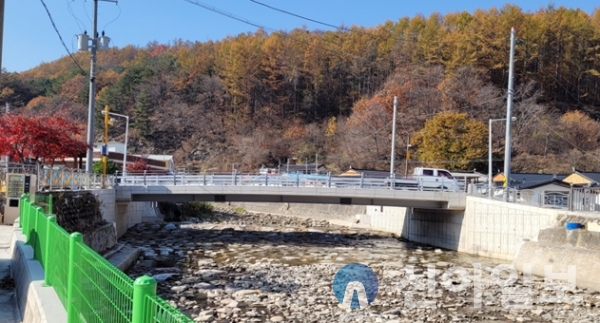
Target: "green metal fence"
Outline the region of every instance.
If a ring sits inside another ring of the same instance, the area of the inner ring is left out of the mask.
[[[36,206],[41,207],[42,207],[44,213],[47,214],[53,214],[53,212],[52,195],[51,195],[47,193],[44,193],[40,194],[35,194],[33,203],[34,202]]]
[[[36,205],[28,195],[22,195],[20,203],[20,224],[29,244],[34,248],[34,256],[42,265],[45,271],[44,285],[53,287],[67,311],[68,323],[80,322],[151,323],[193,323],[194,321],[156,295],[156,282],[152,277],[142,276],[134,281],[82,242],[82,234],[78,233],[69,234],[57,224],[55,216],[47,216],[42,208]],[[51,195],[46,201],[51,211],[52,199]]]

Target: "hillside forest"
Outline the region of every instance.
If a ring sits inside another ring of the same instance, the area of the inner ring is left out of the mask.
[[[369,28],[354,26],[328,31],[298,29],[268,33],[261,29],[216,41],[194,42],[175,40],[168,44],[150,43],[143,47],[126,46],[100,52],[98,58],[96,135],[101,140],[100,110],[106,105],[114,112],[130,115],[129,152],[141,154],[173,154],[178,167],[190,171],[225,170],[256,171],[262,165],[273,167],[290,161],[299,163],[320,161],[336,172],[356,168],[388,169],[390,164],[393,98],[398,97],[396,166],[402,174],[406,158],[410,168],[420,165],[441,166],[452,170],[487,171],[488,120],[506,117],[510,30],[516,28],[514,112],[512,154],[512,171],[569,173],[572,168],[600,172],[600,8],[591,15],[579,10],[550,6],[534,12],[523,12],[518,6],[508,5],[501,8],[425,16],[404,17]],[[68,56],[21,73],[2,73],[0,104],[9,103],[13,113],[40,116],[60,115],[85,127],[87,118],[89,53],[75,53],[73,57],[83,69]],[[505,122],[494,122],[493,127],[494,172],[503,167]],[[110,140],[124,140],[125,125],[118,120],[109,130]]]

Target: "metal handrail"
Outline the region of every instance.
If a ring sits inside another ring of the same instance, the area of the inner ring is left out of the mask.
[[[179,173],[163,174],[144,172],[133,173],[129,172],[125,175],[119,174],[115,178],[118,186],[238,186],[279,186],[327,188],[391,189],[421,191],[458,191],[461,187],[458,182],[445,178],[439,178],[439,182],[427,181],[410,177],[398,177],[393,179],[387,178],[375,178],[325,175],[288,173],[284,174],[258,174],[233,172],[224,174],[206,173]],[[396,183],[396,187],[392,187],[391,183]]]
[[[571,211],[591,211],[596,212],[600,211],[600,188],[595,187],[585,188],[572,187],[567,191],[545,190],[537,190],[525,189],[521,190],[510,188],[508,190],[508,202],[547,208],[554,208],[563,209]],[[472,185],[468,192],[469,195],[489,198],[488,193],[488,185],[484,183],[477,185]],[[504,200],[505,188],[499,187],[495,187],[490,199],[497,200]]]

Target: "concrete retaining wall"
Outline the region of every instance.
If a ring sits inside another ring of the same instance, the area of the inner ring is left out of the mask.
[[[43,286],[44,276],[44,272],[40,263],[33,258],[34,252],[32,247],[25,244],[26,238],[19,230],[15,230],[11,244],[12,258],[11,274],[15,281],[17,300],[23,323],[42,323],[67,322],[67,316],[64,308],[53,288]]]
[[[131,227],[137,224],[150,219],[156,219],[156,214],[151,202],[116,202],[115,189],[105,189],[103,190],[96,190],[92,191],[97,197],[100,202],[100,208],[104,219],[110,222],[113,222],[117,233],[117,237],[119,238]]]
[[[393,233],[411,241],[483,256],[507,260],[513,260],[524,239],[535,240],[540,229],[554,226],[560,218],[560,210],[547,209],[468,196],[465,212],[448,210],[434,210],[398,207],[376,206],[351,206],[308,204],[231,203],[240,206],[252,211],[307,216],[320,219],[344,219],[354,223],[358,220],[362,227]]]
[[[95,229],[94,231],[88,232],[83,235],[83,242],[96,252],[100,254],[111,248],[116,245],[117,241],[116,231],[115,224],[111,222],[105,225]]]
[[[353,205],[319,204],[287,203],[254,203],[232,202],[230,203],[215,203],[215,205],[230,205],[236,207],[241,207],[249,211],[276,214],[280,214],[298,216],[309,216],[314,219],[321,220],[343,220],[353,222],[358,219],[360,220],[360,215],[365,215],[367,206]]]
[[[476,197],[468,196],[467,201],[467,206],[464,219],[465,223],[464,228],[466,234],[460,237],[464,241],[458,251],[489,257],[507,260],[514,259],[524,239],[531,240],[536,240],[541,229],[555,226],[563,210],[542,208]]]
[[[600,291],[600,262],[596,259],[600,259],[600,232],[590,231],[584,229],[566,230],[564,222],[567,218],[570,222],[578,218],[580,223],[585,223],[590,220],[589,216],[581,216],[574,214],[561,215],[556,227],[540,230],[537,241],[525,241],[521,247],[513,263],[518,270],[522,270],[525,266],[529,265],[533,274],[540,276],[546,276],[546,266],[552,265],[552,273],[569,273],[569,265],[573,268],[577,286],[594,289]],[[598,221],[598,215],[594,219]]]

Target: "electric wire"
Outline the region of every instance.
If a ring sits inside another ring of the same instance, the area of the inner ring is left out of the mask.
[[[222,10],[212,6],[210,6],[199,1],[191,0],[183,0],[194,5],[201,7],[205,9],[216,13],[235,20],[261,29],[266,29],[275,31],[273,30],[275,29],[265,27],[259,24],[233,14]]]
[[[48,8],[44,0],[40,0],[45,9],[54,29],[58,36],[63,46],[67,52],[69,56],[73,61],[78,68],[85,74],[87,74],[86,72],[72,54],[66,45],[60,33]]]
[[[356,31],[365,34],[370,35],[376,38],[381,36],[364,30],[348,28],[343,26],[335,26],[335,25],[317,20],[278,8],[277,8],[256,0],[248,0],[254,3],[265,7],[275,11],[290,15],[298,18],[316,23],[325,26],[348,32],[349,31]],[[421,42],[429,44],[435,43],[442,44],[452,43],[469,42],[473,41],[470,39],[458,40],[454,40],[436,41],[399,38],[390,35],[389,37],[395,40],[403,42]]]
[[[273,28],[257,23],[223,10],[206,4],[196,0],[182,0],[184,1],[221,15],[235,20],[255,27],[264,30],[270,31],[278,34],[284,37],[292,40],[298,43],[308,46],[321,49],[336,55],[340,58],[345,58],[349,57],[356,58],[362,58],[360,57],[341,50],[328,48],[320,45],[317,45],[306,40],[298,39],[283,31],[277,30]]]
[[[85,1],[82,3],[84,11],[90,23],[93,23],[92,20],[87,11],[85,4],[88,1]]]
[[[77,24],[80,31],[81,33],[84,29],[85,31],[85,25],[74,13],[70,4],[76,0],[66,0],[68,9],[68,11],[74,18]],[[83,29],[82,27],[83,25]]]
[[[258,1],[254,0],[248,0],[256,4],[266,7],[270,9],[290,15],[298,18],[316,23],[322,25],[336,29],[342,29],[340,30],[348,31],[349,29],[342,26],[337,26],[316,20],[297,14],[281,9],[274,7]]]
[[[122,13],[122,11],[118,3],[119,2],[115,2],[116,5],[119,10],[117,17],[112,20],[105,25],[102,29],[103,30],[107,29],[105,28],[107,27],[114,22],[119,19]]]

